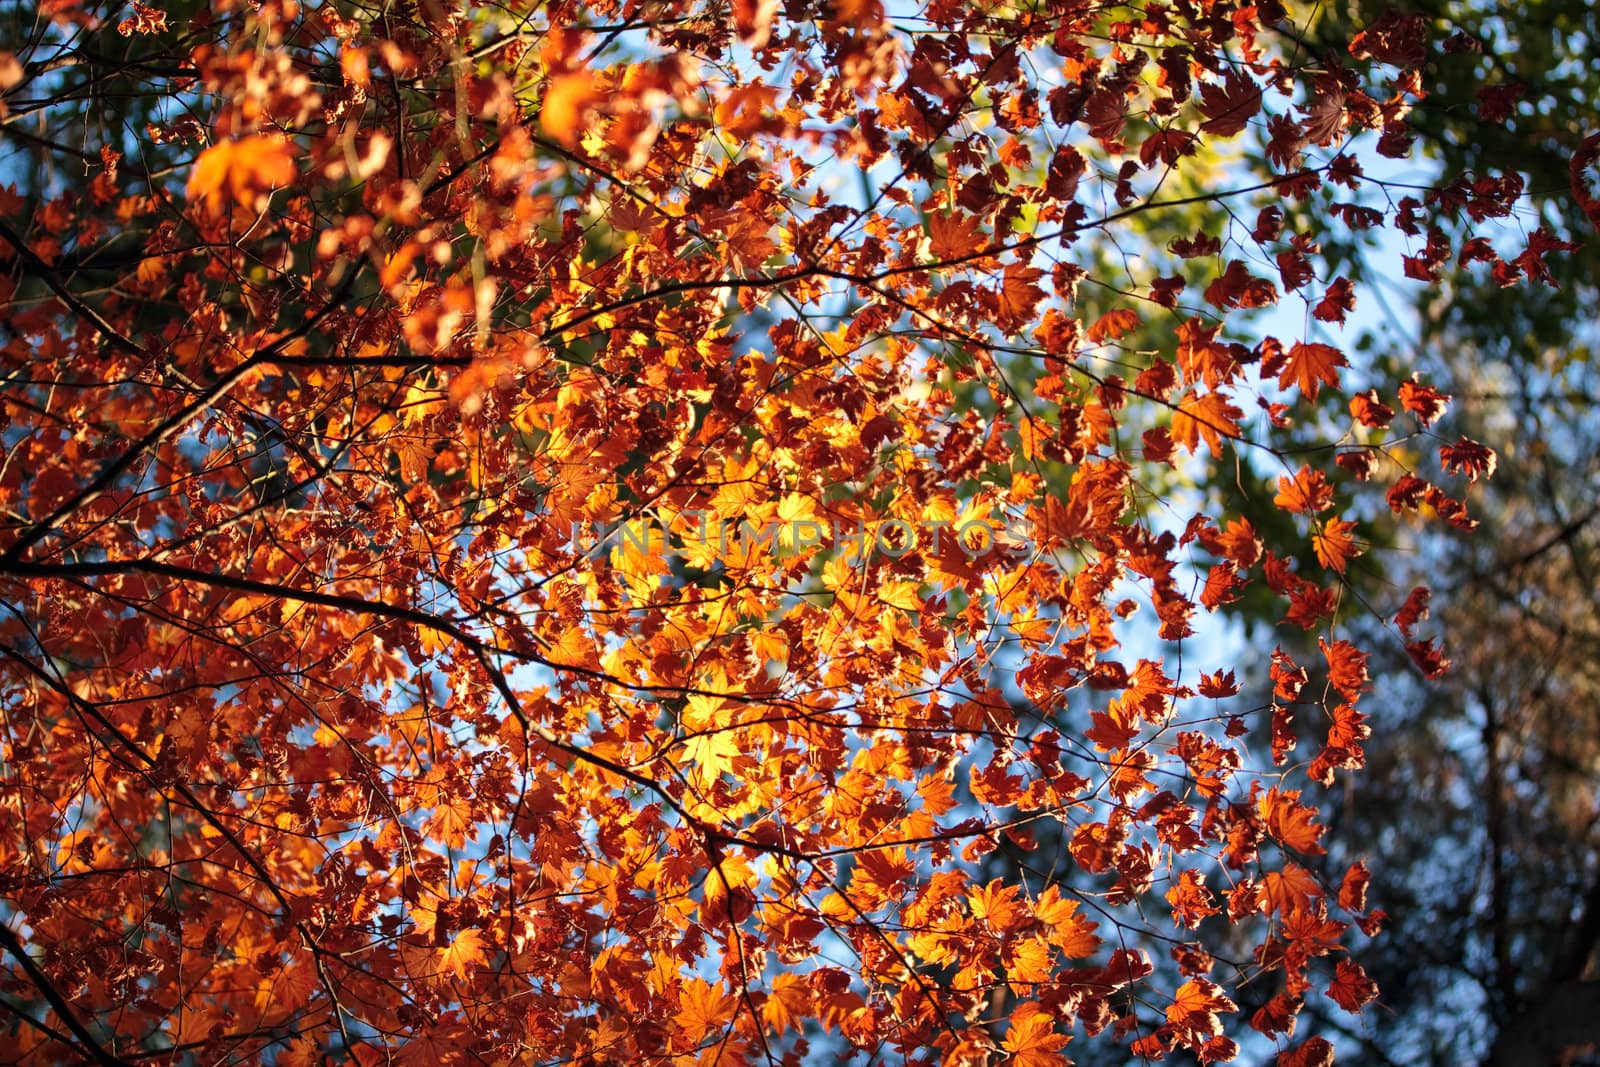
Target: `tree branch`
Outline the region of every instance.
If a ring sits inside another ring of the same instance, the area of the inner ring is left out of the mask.
[[[0,945],[15,958],[28,978],[44,997],[58,1016],[77,1039],[90,1060],[106,1067],[131,1067],[129,1062],[116,1056],[98,1042],[72,1010],[65,997],[27,952],[21,941],[7,925],[0,923]]]

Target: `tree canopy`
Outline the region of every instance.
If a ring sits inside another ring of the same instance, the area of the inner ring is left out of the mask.
[[[1405,169],[1440,107],[1457,129],[1519,131],[1517,93],[1434,76],[1485,42],[1420,12],[1377,12],[1345,27],[1273,1],[887,5],[876,0],[668,0],[539,4],[47,1],[0,11],[0,710],[0,1030],[20,1063],[543,1063],[1064,1062],[1082,1055],[1331,1062],[1334,1012],[1354,1020],[1379,993],[1361,958],[1386,916],[1367,896],[1377,859],[1325,833],[1366,754],[1372,656],[1398,655],[1421,685],[1448,669],[1424,583],[1382,581],[1397,522],[1465,532],[1497,457],[1422,364],[1358,351],[1359,254],[1392,256],[1421,301],[1472,277],[1519,291],[1554,284],[1578,233],[1528,212],[1520,163],[1457,155],[1422,182]],[[1600,136],[1545,142],[1566,164],[1567,221],[1598,215]],[[1215,637],[1242,615],[1277,636],[1244,662]]]

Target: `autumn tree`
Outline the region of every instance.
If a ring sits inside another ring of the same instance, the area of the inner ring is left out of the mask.
[[[1320,1001],[1307,1004],[1319,1032],[1341,1037],[1351,1063],[1579,1063],[1576,1050],[1594,1044],[1595,955],[1600,921],[1594,800],[1595,586],[1597,449],[1594,310],[1600,264],[1593,242],[1582,253],[1549,260],[1549,285],[1503,287],[1505,267],[1469,255],[1444,266],[1440,288],[1386,284],[1362,347],[1379,374],[1414,366],[1457,399],[1438,429],[1443,440],[1476,436],[1499,452],[1495,478],[1478,486],[1471,534],[1420,524],[1396,529],[1397,551],[1365,556],[1351,576],[1371,594],[1425,580],[1455,668],[1443,678],[1423,681],[1374,633],[1374,702],[1384,710],[1368,746],[1369,768],[1327,811],[1331,852],[1346,857],[1371,848],[1391,929],[1355,951],[1382,991],[1382,1010],[1357,1020]],[[1521,5],[1514,21],[1469,0],[1410,0],[1403,6],[1438,30],[1424,73],[1430,95],[1408,118],[1418,137],[1410,166],[1419,174],[1503,165],[1515,168],[1530,195],[1506,227],[1547,229],[1566,241],[1590,231],[1593,208],[1571,183],[1600,120],[1588,42],[1600,29],[1594,5],[1556,0]],[[1380,13],[1349,4],[1299,28],[1309,46],[1320,51]],[[1377,240],[1348,241],[1343,254],[1351,274],[1380,282],[1392,269],[1393,249],[1380,230]]]
[[[1470,526],[1465,494],[1494,458],[1471,439],[1432,440],[1446,397],[1406,369],[1356,388],[1347,351],[1302,329],[1345,322],[1356,290],[1319,250],[1324,235],[1394,226],[1423,285],[1448,261],[1482,256],[1472,225],[1510,215],[1524,191],[1514,172],[1453,175],[1420,189],[1383,178],[1381,162],[1407,156],[1431,26],[1388,14],[1320,53],[1304,47],[1304,16],[1274,3],[888,7],[876,2],[324,6],[48,2],[4,13],[4,421],[0,489],[0,679],[6,831],[0,838],[0,999],[22,1062],[799,1062],[808,1057],[1060,1064],[1070,1039],[1222,1061],[1253,1040],[1293,1063],[1327,1063],[1330,1045],[1294,1025],[1308,999],[1357,1014],[1377,991],[1347,946],[1380,926],[1362,863],[1330,865],[1313,793],[1362,767],[1368,654],[1350,641],[1352,617],[1377,610],[1423,673],[1445,669],[1417,591],[1365,606],[1344,583],[1383,521],[1345,510],[1352,479],[1385,485],[1392,510]],[[1271,602],[1283,630],[1315,635],[1315,655],[1272,654],[1261,705],[1202,637],[1242,597]],[[1183,486],[1216,465],[1272,482],[1273,528]],[[1046,831],[1065,840],[1068,874],[986,878],[986,855],[1031,848]],[[1494,261],[1533,278],[1569,242],[1537,228]],[[1592,151],[1573,167],[1573,190],[1587,198]],[[1419,448],[1440,460],[1431,476],[1404,459]]]

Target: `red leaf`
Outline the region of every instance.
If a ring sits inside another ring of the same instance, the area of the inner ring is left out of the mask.
[[[1276,288],[1269,281],[1253,276],[1242,260],[1230,260],[1223,272],[1205,289],[1204,296],[1209,303],[1220,308],[1231,308],[1235,307],[1254,308],[1268,306],[1275,302],[1278,296]]]
[[[1363,393],[1353,396],[1349,403],[1349,409],[1353,417],[1363,425],[1374,428],[1381,428],[1388,425],[1395,413],[1393,408],[1383,403],[1375,389],[1369,389]]]
[[[1370,873],[1364,861],[1359,861],[1348,868],[1342,881],[1338,896],[1339,906],[1352,913],[1359,914],[1366,911],[1366,897],[1368,884],[1370,880]]]
[[[1428,427],[1442,415],[1450,398],[1429,386],[1413,381],[1403,382],[1399,388],[1398,395],[1403,409],[1415,415],[1424,427]]]
[[[1417,586],[1411,590],[1401,608],[1393,619],[1403,636],[1409,637],[1412,629],[1416,624],[1429,616],[1429,603],[1431,599],[1431,592],[1426,586]]]
[[[1378,996],[1377,984],[1371,980],[1360,965],[1347,959],[1342,959],[1337,962],[1335,978],[1327,988],[1326,993],[1347,1012],[1359,1013],[1361,1007]]]
[[[1406,68],[1420,68],[1427,59],[1428,23],[1422,15],[1403,15],[1389,11],[1353,38],[1349,46],[1350,55],[1360,59],[1373,58],[1388,65]]]
[[[1484,445],[1463,436],[1454,444],[1440,447],[1440,460],[1445,471],[1451,473],[1465,473],[1470,481],[1492,477],[1496,467],[1497,459],[1496,454]]]
[[[949,214],[930,212],[927,219],[931,250],[936,259],[943,261],[962,259],[984,248],[987,243],[987,236],[982,230],[977,219],[959,211]]]
[[[1230,69],[1222,83],[1208,83],[1202,87],[1200,109],[1207,119],[1201,126],[1202,131],[1218,137],[1230,137],[1243,131],[1252,117],[1261,111],[1262,103],[1261,91],[1252,80]]]
[[[1279,1054],[1276,1060],[1277,1067],[1331,1067],[1334,1062],[1334,1050],[1331,1044],[1321,1037],[1313,1037],[1302,1045]]]

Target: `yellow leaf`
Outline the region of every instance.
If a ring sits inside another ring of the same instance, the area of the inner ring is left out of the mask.
[[[687,756],[696,766],[691,778],[699,789],[708,788],[722,772],[732,769],[732,759],[740,753],[730,730],[719,730],[712,733],[694,737],[687,743]]]
[[[884,581],[878,590],[878,597],[881,602],[889,606],[912,612],[919,612],[922,608],[922,601],[917,592],[917,584],[909,581]]]

